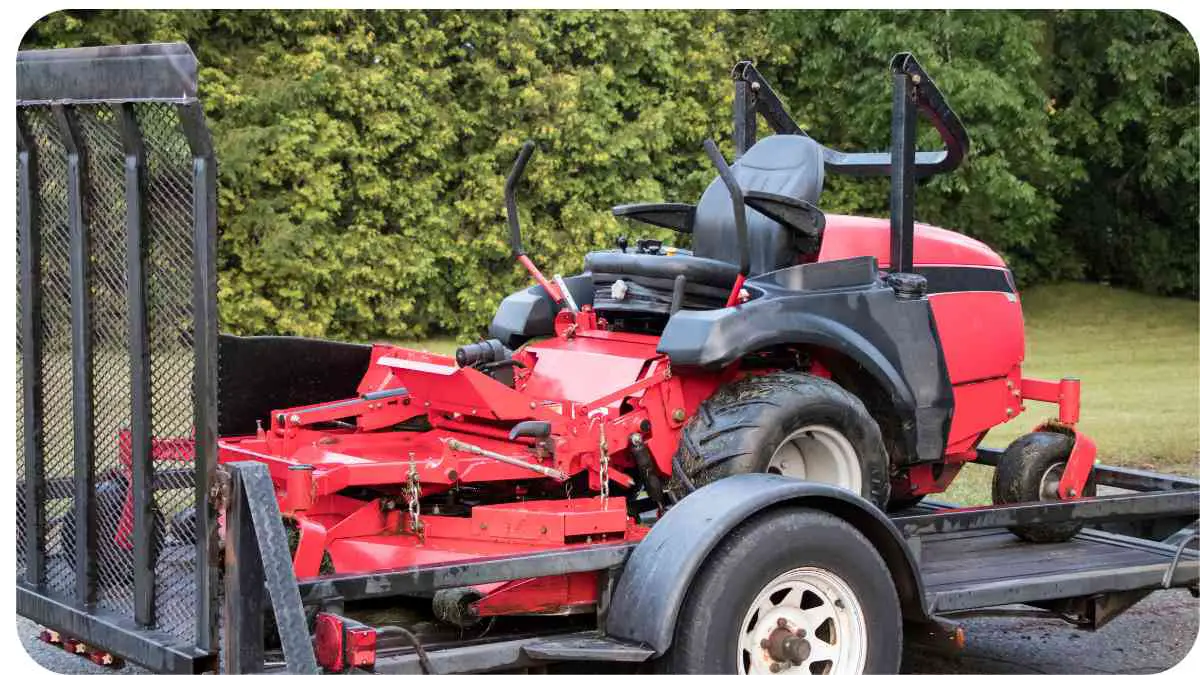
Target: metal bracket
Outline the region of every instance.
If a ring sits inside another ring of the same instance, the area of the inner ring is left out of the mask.
[[[224,670],[230,673],[257,673],[263,670],[265,658],[263,627],[264,589],[271,602],[288,671],[292,673],[319,673],[306,617],[288,548],[286,533],[276,499],[273,485],[266,465],[256,462],[232,462],[224,465],[230,479],[226,504],[225,642],[224,649]]]

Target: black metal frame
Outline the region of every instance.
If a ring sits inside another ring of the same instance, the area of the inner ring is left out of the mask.
[[[213,668],[217,651],[216,568],[209,563],[216,541],[215,512],[209,504],[209,489],[216,464],[216,275],[215,158],[196,93],[197,61],[186,44],[86,48],[19,52],[17,59],[18,164],[20,193],[21,316],[25,474],[19,484],[28,520],[25,529],[25,574],[17,581],[18,613],[158,672],[199,672]],[[193,336],[195,367],[193,401],[196,461],[188,476],[194,480],[196,513],[195,641],[190,642],[155,629],[155,568],[153,492],[165,482],[155,473],[151,450],[150,331],[147,304],[146,164],[142,138],[131,105],[163,102],[175,106],[192,156]],[[123,616],[97,607],[96,441],[94,434],[92,315],[90,291],[91,255],[89,250],[89,163],[78,120],[78,106],[111,105],[123,150],[129,345],[132,455],[133,543],[133,616]],[[37,149],[28,123],[30,109],[50,109],[67,152],[67,220],[69,229],[74,469],[71,479],[46,480],[43,456],[41,260]],[[73,495],[75,507],[75,593],[62,597],[46,586],[44,502],[64,493]]]
[[[960,120],[946,102],[943,95],[912,54],[900,52],[891,61],[893,88],[890,152],[846,153],[822,146],[823,160],[830,171],[853,176],[890,176],[891,246],[891,272],[912,273],[913,211],[916,178],[952,171],[965,159],[969,148],[969,138]],[[757,115],[761,114],[775,133],[808,136],[788,114],[778,96],[750,61],[743,61],[734,66],[734,126],[733,135],[736,157],[741,157],[756,141]],[[916,119],[918,112],[930,120],[941,136],[945,149],[941,151],[916,151]]]
[[[319,673],[293,568],[287,538],[270,475],[265,465],[254,462],[236,462],[223,465],[220,475],[225,503],[227,541],[225,551],[225,618],[224,671],[230,673],[257,673],[263,671],[265,659],[263,613],[266,598],[270,600],[289,673]]]
[[[920,559],[921,539],[970,530],[993,530],[1010,526],[1083,521],[1093,525],[1131,520],[1177,518],[1189,523],[1200,516],[1200,480],[1097,464],[1093,474],[1098,483],[1127,489],[1140,488],[1140,493],[1088,498],[1072,502],[1022,504],[966,508],[930,503],[890,518]],[[927,599],[935,616],[981,611],[996,605],[1027,602],[1047,608],[1038,615],[1061,616],[1072,612],[1081,615],[1084,627],[1099,627],[1156,588],[1194,584],[1200,576],[1193,553],[1187,555],[1188,566],[1164,581],[1163,567],[1186,541],[1159,542],[1089,529],[1080,537],[1119,546],[1157,553],[1162,562],[1155,565],[1059,574],[1029,580],[1016,589],[1001,586],[931,594]],[[608,543],[585,547],[488,558],[468,562],[435,564],[363,574],[332,575],[298,580],[299,598],[306,607],[341,608],[345,603],[394,596],[423,596],[439,589],[585,571],[608,571],[606,582],[612,587],[637,543]],[[609,609],[602,599],[595,631],[538,637],[524,635],[485,644],[474,643],[428,651],[430,662],[459,672],[479,668],[513,667],[566,658],[601,661],[638,661],[647,658],[646,649],[604,636],[604,618]],[[381,652],[378,669],[419,672],[419,657],[410,649],[402,647]],[[978,463],[994,465],[1002,451],[980,448]],[[1038,544],[1028,544],[1030,553],[1036,554]],[[236,523],[231,506],[229,523]]]

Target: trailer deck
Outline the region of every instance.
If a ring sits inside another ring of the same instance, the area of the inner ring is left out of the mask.
[[[1185,587],[1195,590],[1200,580],[1200,557],[1193,529],[1177,526],[1191,524],[1200,513],[1197,482],[1186,477],[1168,476],[1099,465],[1095,469],[1108,485],[1121,484],[1123,492],[1074,503],[1021,506],[961,508],[933,501],[893,515],[891,520],[904,535],[919,569],[929,618],[952,628],[933,637],[954,639],[955,619],[982,614],[1014,614],[1062,619],[1082,629],[1097,629],[1156,589]],[[481,564],[432,566],[367,575],[340,575],[299,582],[305,603],[364,600],[463,583],[464,576],[483,582],[519,574],[552,574],[555,570],[612,569],[617,573],[637,545],[623,544],[497,558]],[[653,658],[654,650],[608,637],[592,625],[565,621],[550,628],[424,645],[427,667],[439,673],[522,668],[558,662],[639,663]],[[1144,518],[1179,533],[1163,542],[1090,527],[1068,542],[1038,544],[1025,542],[1002,527],[989,525],[1061,518],[1073,506],[1082,518],[1107,528],[1124,529]],[[374,671],[422,673],[421,660],[406,639],[388,638],[382,628]],[[283,666],[281,653],[267,654],[267,665]],[[980,463],[988,463],[995,455],[984,451]]]
[[[1198,577],[1197,552],[1193,549],[1183,549],[1177,564],[1173,565],[1177,550],[1159,543],[1087,528],[1069,542],[1030,545],[1004,530],[982,530],[939,535],[922,542],[921,568],[926,600],[932,614],[937,615],[1017,603],[1043,602],[1095,594],[1193,585]]]

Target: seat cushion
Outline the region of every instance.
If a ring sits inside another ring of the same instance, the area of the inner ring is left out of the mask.
[[[683,274],[685,281],[682,309],[710,309],[723,306],[738,275],[738,267],[722,261],[686,255],[657,255],[628,253],[612,250],[592,252],[585,257],[585,271],[592,276],[595,289],[594,307],[601,312],[665,313],[669,311],[676,277]],[[626,289],[614,295],[612,288],[618,279]]]
[[[657,255],[630,253],[613,250],[589,252],[585,257],[584,269],[596,273],[606,273],[625,276],[650,277],[672,281],[680,274],[685,275],[687,282],[730,289],[738,274],[737,266],[724,261],[690,255]]]

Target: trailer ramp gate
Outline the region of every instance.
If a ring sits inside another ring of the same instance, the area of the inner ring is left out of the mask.
[[[158,672],[196,672],[215,669],[217,647],[215,521],[207,497],[216,461],[215,166],[212,147],[197,97],[197,61],[185,44],[23,51],[17,57],[18,382],[17,387],[17,609],[22,616]]]

